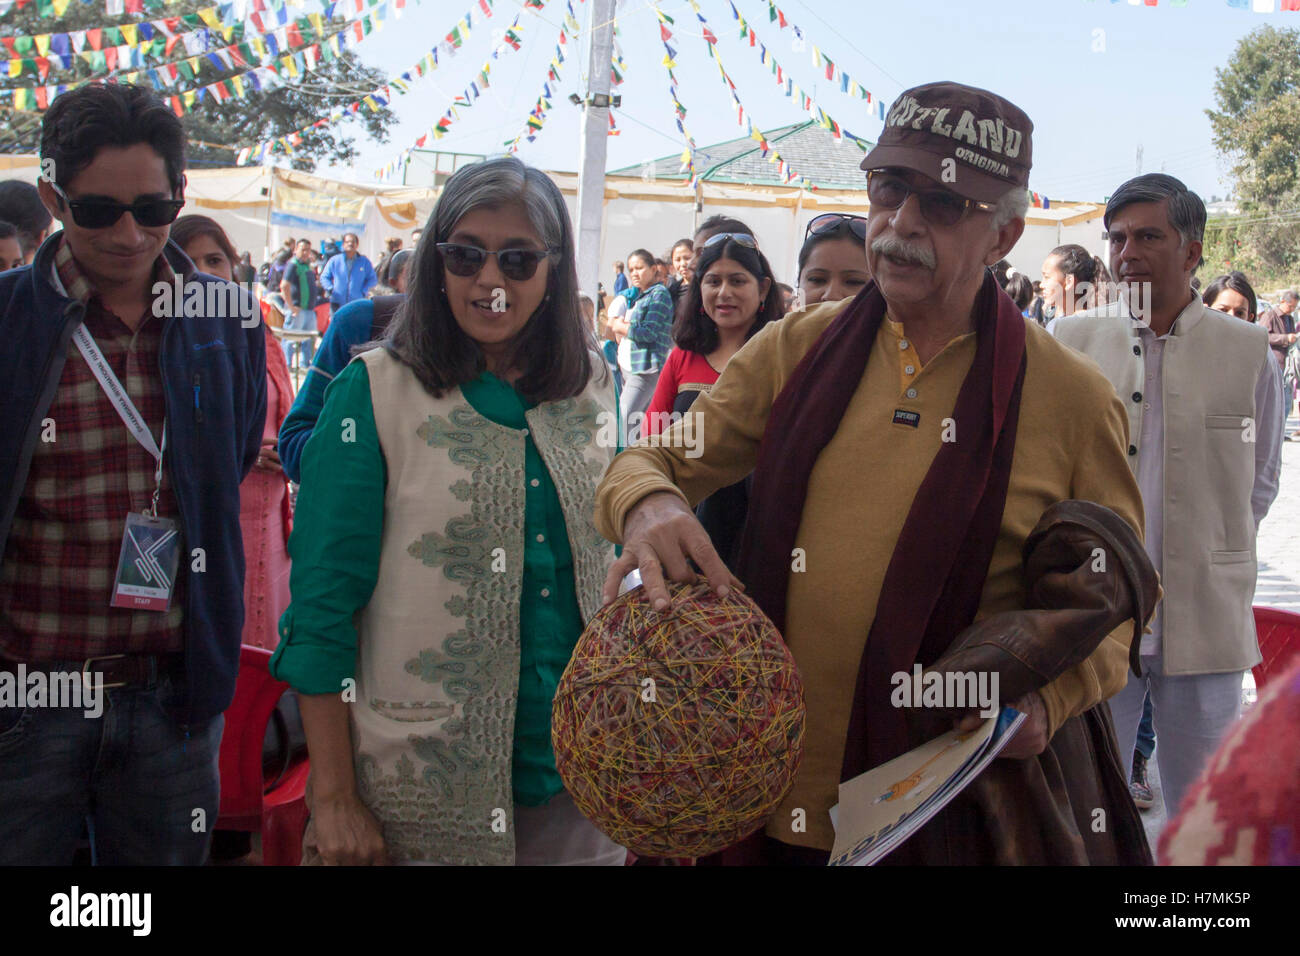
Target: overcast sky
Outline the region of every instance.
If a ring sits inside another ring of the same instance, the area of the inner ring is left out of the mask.
[[[866,88],[889,103],[906,87],[945,78],[984,87],[1013,100],[1034,120],[1032,189],[1058,200],[1100,200],[1137,170],[1137,149],[1143,147],[1142,172],[1163,171],[1177,176],[1205,197],[1227,194],[1204,109],[1213,106],[1214,69],[1227,63],[1239,39],[1261,24],[1300,27],[1300,13],[1265,14],[1232,8],[1223,0],[1191,0],[1182,8],[1085,0],[788,0],[777,5],[809,41],[803,53],[793,50],[793,31],[770,22],[766,0],[736,0],[736,6],[781,65],[827,113],[858,135],[874,140],[883,125],[863,101],[842,92],[812,65],[813,43]],[[365,179],[428,129],[477,74],[493,48],[493,30],[503,30],[522,10],[523,44],[493,61],[490,88],[435,145],[439,150],[495,154],[520,131],[542,87],[565,11],[565,0],[550,0],[540,15],[523,10],[522,0],[496,0],[492,19],[480,21],[461,50],[392,104],[401,121],[393,125],[388,145],[362,138],[360,162],[329,173]],[[616,117],[621,135],[608,138],[608,170],[681,151],[684,143],[675,127],[654,6],[645,0],[620,0],[617,23],[627,72]],[[685,122],[700,146],[744,134],[690,7],[684,0],[659,4],[674,20],[680,97],[688,112]],[[808,118],[759,62],[759,50],[741,42],[727,0],[699,0],[746,111],[760,128],[769,129]],[[357,48],[363,60],[393,76],[409,68],[443,37],[468,8],[479,14],[477,0],[407,0],[407,10]],[[535,144],[521,143],[520,159],[551,170],[575,170],[578,162],[579,111],[566,96],[585,87],[587,58],[584,37],[570,49],[554,105]],[[590,1],[572,1],[585,31]]]

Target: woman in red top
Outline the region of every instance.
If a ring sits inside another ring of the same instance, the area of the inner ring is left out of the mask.
[[[781,294],[769,264],[752,235],[744,233],[718,233],[703,243],[695,275],[675,319],[673,334],[676,345],[668,355],[643,425],[643,435],[658,434],[684,415],[698,395],[711,389],[732,357],[762,326],[783,316]],[[716,550],[728,562],[733,559],[748,506],[747,480],[717,491],[697,506],[697,516],[711,536]]]
[[[293,401],[289,371],[282,352],[269,327],[264,322],[267,350],[267,412],[262,450],[253,469],[240,486],[241,509],[240,521],[245,554],[245,616],[241,643],[274,650],[279,641],[278,620],[289,604],[289,555],[286,547],[291,525],[291,508],[286,477],[281,467],[277,451],[278,431]],[[222,227],[214,219],[201,215],[185,215],[172,224],[170,236],[201,271],[231,281],[239,257]]]

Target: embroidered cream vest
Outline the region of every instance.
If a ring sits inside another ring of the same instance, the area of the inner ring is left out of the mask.
[[[475,412],[458,388],[435,399],[406,367],[380,348],[358,357],[367,367],[379,440],[387,470],[382,544],[377,587],[358,620],[357,701],[351,709],[354,753],[361,798],[381,822],[391,859],[457,864],[513,864],[514,848],[511,761],[520,661],[520,610],[524,547],[525,485],[525,432],[497,425]],[[580,611],[587,620],[599,609],[602,582],[614,558],[614,548],[593,527],[595,486],[616,452],[617,418],[612,378],[592,359],[597,372],[579,397],[542,404],[526,413],[529,432],[556,487],[568,531]]]

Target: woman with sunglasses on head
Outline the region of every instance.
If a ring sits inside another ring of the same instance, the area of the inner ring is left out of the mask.
[[[796,298],[796,308],[801,300],[804,307],[827,301],[837,301],[854,296],[871,280],[865,249],[866,219],[858,215],[830,213],[816,217],[808,223],[804,242],[798,257],[798,286],[802,298]]]
[[[445,183],[410,270],[408,294],[379,346],[360,353],[333,381],[302,460],[302,485],[293,540],[292,604],[281,622],[282,639],[271,672],[298,687],[312,761],[311,820],[305,840],[305,861],[326,863],[539,864],[622,864],[626,853],[582,817],[556,773],[549,721],[554,692],[586,620],[600,608],[600,585],[615,555],[593,526],[594,484],[617,451],[614,384],[579,307],[572,229],[562,193],[545,174],[509,156],[462,167]]]
[[[279,642],[278,621],[289,603],[289,580],[290,564],[287,544],[292,521],[287,481],[277,453],[278,431],[294,399],[287,362],[268,325],[262,323],[267,350],[267,408],[261,449],[254,467],[240,485],[240,520],[246,568],[244,586],[245,618],[241,643],[273,650]],[[172,225],[170,236],[200,271],[231,282],[239,260],[235,249],[220,224],[205,215],[184,215]]]
[[[686,414],[697,397],[713,387],[731,359],[761,328],[783,316],[782,297],[769,264],[751,235],[740,233],[717,233],[703,243],[698,261],[697,281],[691,282],[674,325],[675,347],[670,351],[645,419],[643,434],[658,435]],[[716,492],[698,504],[696,512],[723,560],[732,561],[748,507],[747,483],[743,480]]]
[[[630,281],[630,287],[623,294],[630,304],[624,316],[611,319],[610,328],[624,338],[619,347],[619,363],[624,383],[619,402],[624,439],[629,446],[641,435],[641,421],[652,398],[659,375],[672,344],[673,300],[667,288],[658,281],[654,256],[645,249],[637,249],[627,256],[627,271]]]

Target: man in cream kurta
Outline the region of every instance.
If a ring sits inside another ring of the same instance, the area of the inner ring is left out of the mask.
[[[1131,180],[1112,196],[1105,215],[1113,274],[1123,283],[1145,284],[1112,305],[1059,320],[1055,336],[1098,362],[1126,407],[1130,434],[1129,461],[1139,481],[1146,513],[1146,549],[1162,580],[1166,596],[1142,642],[1143,677],[1134,677],[1110,703],[1123,758],[1131,759],[1146,692],[1150,689],[1164,804],[1170,817],[1239,710],[1243,672],[1260,661],[1251,608],[1256,576],[1255,532],[1277,493],[1281,436],[1280,384],[1265,330],[1205,307],[1190,286],[1191,273],[1199,263],[1206,212],[1201,200],[1173,177],[1155,174]]]

